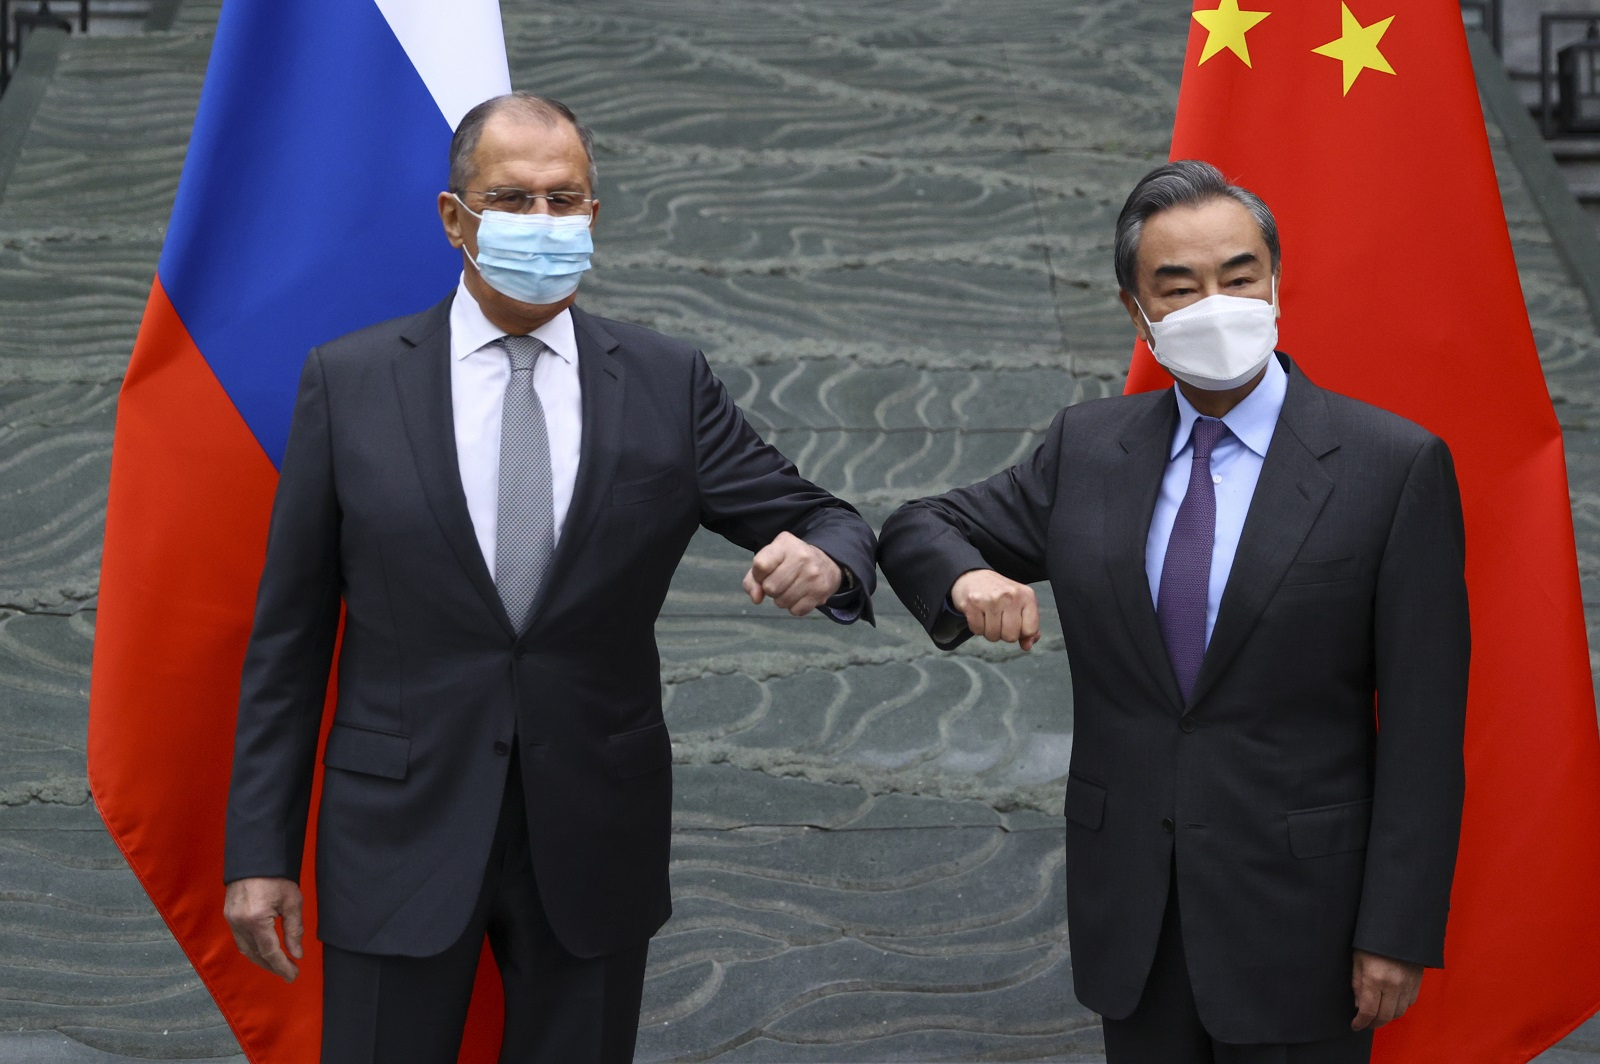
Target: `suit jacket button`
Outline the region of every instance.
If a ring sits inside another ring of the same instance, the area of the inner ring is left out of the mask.
[[[1185,733],[1193,733],[1197,726],[1192,717],[1185,716],[1180,719],[1180,729]]]
[[[503,741],[495,741],[493,745],[494,752],[498,755],[504,756],[509,754],[510,750],[509,744]]]
[[[1169,817],[1167,818],[1163,818],[1161,825],[1164,831],[1169,834],[1175,833],[1175,823],[1173,819]]]

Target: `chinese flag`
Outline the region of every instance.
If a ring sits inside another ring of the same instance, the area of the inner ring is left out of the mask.
[[[1458,2],[1444,0],[1198,0],[1193,12],[1171,157],[1204,159],[1265,199],[1279,220],[1283,246],[1281,344],[1316,383],[1399,413],[1446,439],[1454,455],[1464,499],[1473,646],[1466,742],[1467,800],[1442,971],[1428,971],[1418,1003],[1407,1016],[1379,1031],[1375,1060],[1400,1064],[1528,1061],[1600,1009],[1600,752],[1561,436],[1536,354],[1501,206]],[[1129,376],[1129,391],[1166,386],[1170,380],[1141,345]]]

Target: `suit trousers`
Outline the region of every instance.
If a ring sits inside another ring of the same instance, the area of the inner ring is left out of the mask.
[[[505,991],[505,1022],[500,1064],[627,1064],[633,1060],[648,943],[605,957],[581,959],[566,953],[547,922],[535,882],[518,756],[513,752],[502,809],[478,901],[462,937],[442,953],[428,957],[378,956],[324,946],[323,1064],[455,1064],[485,936],[492,947]]]
[[[1176,877],[1174,873],[1155,955],[1140,1002],[1127,1019],[1103,1019],[1107,1064],[1368,1064],[1374,1035],[1370,1029],[1309,1043],[1240,1045],[1218,1042],[1210,1037],[1198,1014],[1184,951]]]

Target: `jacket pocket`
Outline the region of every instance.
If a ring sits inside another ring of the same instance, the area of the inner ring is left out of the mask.
[[[324,766],[399,780],[407,777],[410,739],[405,736],[335,723],[330,730],[323,759]]]
[[[1361,560],[1355,556],[1337,559],[1300,561],[1290,565],[1282,581],[1283,586],[1331,583],[1351,578],[1359,574]]]
[[[1067,819],[1090,830],[1098,830],[1102,825],[1106,793],[1104,788],[1075,776],[1069,775],[1064,810],[1064,814]]]
[[[1372,802],[1369,798],[1364,800],[1289,812],[1287,816],[1290,850],[1294,857],[1303,859],[1361,850],[1366,846],[1369,832]]]
[[[607,739],[606,756],[616,776],[622,779],[634,778],[670,768],[672,761],[671,743],[665,723],[661,722],[611,736]]]
[[[613,506],[622,506],[650,501],[672,494],[679,487],[679,476],[675,470],[667,470],[644,478],[615,484],[611,491],[611,501]]]

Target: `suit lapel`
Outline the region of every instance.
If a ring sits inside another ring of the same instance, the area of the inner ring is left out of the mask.
[[[562,587],[590,527],[609,498],[609,491],[621,448],[621,414],[625,375],[617,359],[610,353],[620,344],[592,317],[574,306],[571,311],[577,345],[582,411],[582,437],[574,491],[549,574],[534,606],[529,631],[533,631],[548,614],[544,607]]]
[[[402,338],[409,346],[394,362],[393,371],[408,438],[426,499],[439,527],[473,585],[502,626],[510,633],[512,628],[479,546],[461,483],[455,437],[450,369],[449,298],[421,317]]]
[[[1145,660],[1146,672],[1174,708],[1181,706],[1181,695],[1160,632],[1145,565],[1145,546],[1177,419],[1177,405],[1169,388],[1119,441],[1124,453],[1123,461],[1112,465],[1105,487],[1107,563],[1113,589],[1140,656]]]
[[[1325,395],[1291,364],[1287,392],[1247,515],[1234,560],[1219,606],[1216,623],[1189,704],[1196,704],[1218,680],[1259,620],[1333,490],[1333,482],[1319,460],[1339,446],[1332,433]]]

